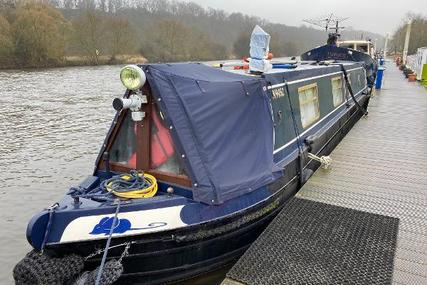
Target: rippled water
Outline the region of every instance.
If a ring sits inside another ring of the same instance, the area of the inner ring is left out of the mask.
[[[111,104],[112,99],[123,94],[124,90],[118,77],[120,66],[105,66],[101,67],[83,67],[50,69],[38,71],[0,71],[0,279],[0,284],[9,284],[13,283],[12,272],[13,267],[30,248],[25,237],[26,226],[31,216],[43,208],[58,200],[70,186],[76,184],[93,170],[95,158],[114,114]]]

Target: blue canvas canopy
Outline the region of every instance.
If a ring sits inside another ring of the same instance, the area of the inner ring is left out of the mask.
[[[170,125],[177,149],[185,155],[184,161],[188,173],[193,183],[193,196],[195,200],[210,204],[220,204],[225,201],[252,191],[273,181],[273,126],[272,115],[265,80],[261,78],[236,74],[212,68],[202,64],[192,63],[179,63],[175,64],[153,64],[141,66],[145,71],[154,96],[165,118],[166,123]]]

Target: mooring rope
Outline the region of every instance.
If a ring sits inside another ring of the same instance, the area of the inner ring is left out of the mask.
[[[303,151],[303,147],[301,141],[301,139],[298,127],[296,120],[295,114],[291,100],[290,93],[288,85],[288,83],[285,79],[285,87],[288,99],[292,118],[294,131],[296,136],[296,138],[299,154],[298,156],[299,160],[299,180],[300,186],[304,183],[303,172],[303,156],[304,152]]]
[[[343,73],[347,88],[355,104],[360,111],[366,116],[368,115],[368,111],[360,105],[356,98],[355,98],[352,87],[349,81],[347,72],[343,64],[339,64]]]
[[[111,241],[113,232],[116,225],[118,215],[120,208],[120,199],[117,199],[117,206],[114,218],[112,224],[104,251],[100,266],[98,271],[95,283],[95,285],[99,285],[103,269],[104,269],[105,264],[107,256]]]
[[[44,249],[47,242],[50,231],[50,230],[52,223],[54,212],[54,211],[59,205],[60,204],[56,203],[54,204],[48,208],[47,209],[49,213],[48,220],[44,235],[40,250],[42,254],[44,251]]]
[[[158,192],[158,185],[155,177],[147,173],[140,173],[133,169],[129,174],[122,174],[116,175],[109,179],[106,179],[99,184],[99,186],[91,190],[79,186],[70,188],[67,194],[78,201],[78,198],[92,199],[96,201],[109,202],[115,201],[116,197],[131,199],[140,199],[153,197]]]

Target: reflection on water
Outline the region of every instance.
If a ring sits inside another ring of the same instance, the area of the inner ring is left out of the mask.
[[[95,158],[114,114],[111,104],[114,97],[123,95],[124,89],[119,79],[120,66],[104,66],[102,67],[82,67],[51,69],[39,71],[0,71],[0,216],[0,284],[13,284],[12,268],[30,248],[25,238],[25,228],[31,216],[59,199],[69,187],[76,184],[93,170]],[[216,284],[219,282],[210,280],[202,284]]]

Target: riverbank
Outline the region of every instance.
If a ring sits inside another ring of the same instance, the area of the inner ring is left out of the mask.
[[[23,65],[18,64],[14,62],[0,64],[0,70],[17,69],[33,69],[56,68],[64,67],[83,66],[97,66],[108,65],[131,64],[139,64],[149,62],[146,58],[140,55],[119,55],[114,58],[116,59],[111,59],[111,56],[107,55],[98,57],[97,62],[87,57],[83,56],[78,56],[66,56],[62,62],[58,62],[41,66]]]

